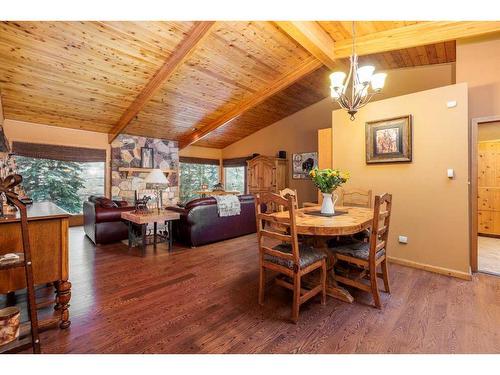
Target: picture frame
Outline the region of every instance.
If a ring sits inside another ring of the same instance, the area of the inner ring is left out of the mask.
[[[367,122],[365,129],[365,139],[366,145],[365,149],[366,159],[366,164],[412,162],[412,115],[391,118]]]
[[[318,166],[318,152],[308,152],[306,153],[296,153],[292,154],[292,179],[310,179],[309,172],[314,168]]]
[[[141,168],[145,168],[152,169],[154,168],[154,151],[152,148],[146,147],[141,147]]]

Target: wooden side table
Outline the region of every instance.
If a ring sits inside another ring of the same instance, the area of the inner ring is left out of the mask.
[[[177,220],[180,218],[180,214],[176,212],[168,210],[153,211],[142,213],[138,213],[134,211],[124,212],[121,213],[121,218],[128,222],[128,241],[129,251],[132,247],[132,240],[134,227],[140,226],[141,236],[141,244],[142,256],[145,256],[147,242],[146,241],[147,228],[148,224],[153,224],[153,245],[156,246],[158,234],[157,233],[157,224],[162,222],[166,224],[168,229],[168,250],[171,251],[173,242],[172,229],[172,224],[173,220]]]

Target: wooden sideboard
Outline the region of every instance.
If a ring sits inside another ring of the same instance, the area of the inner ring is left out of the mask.
[[[54,308],[61,311],[60,328],[66,328],[70,325],[68,306],[71,295],[71,284],[69,280],[68,241],[68,224],[69,214],[51,202],[34,203],[27,208],[29,235],[33,267],[34,285],[53,283],[56,289],[56,303]],[[0,218],[0,254],[22,252],[22,244],[19,215],[15,217]],[[25,288],[26,283],[23,269],[0,271],[0,293],[4,294]]]

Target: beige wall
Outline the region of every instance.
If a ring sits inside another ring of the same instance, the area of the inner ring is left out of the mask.
[[[386,192],[393,194],[393,208],[388,249],[388,256],[423,266],[428,266],[465,277],[469,274],[468,221],[468,151],[467,84],[457,84],[371,103],[358,113],[355,121],[351,122],[344,110],[333,111],[333,163],[335,167],[350,171],[352,178],[348,185],[373,189],[374,195]],[[408,114],[413,115],[413,161],[409,163],[366,165],[365,160],[365,122]],[[408,244],[398,244],[398,235],[408,236]],[[455,179],[447,179],[447,168],[454,168]],[[457,100],[457,107],[449,109],[445,103],[450,100]]]
[[[469,118],[482,117],[496,115],[500,115],[500,33],[489,36],[477,38],[457,42],[456,57],[456,82],[467,82],[469,87]]]
[[[17,141],[57,145],[102,149],[106,150],[106,179],[105,183],[106,189],[106,195],[110,196],[109,172],[110,158],[110,147],[108,143],[108,138],[107,134],[45,125],[5,119],[4,124],[4,128],[6,136],[9,142]]]
[[[286,150],[289,160],[292,153],[317,151],[317,130],[322,128],[331,127],[331,111],[339,107],[332,103],[331,98],[326,98],[241,140],[227,147],[222,150],[223,158],[241,157],[257,153],[274,156],[280,150]],[[447,85],[454,83],[454,68],[453,64],[438,65],[419,67],[408,69],[390,70],[384,92],[378,99],[397,96],[409,93]],[[310,180],[294,180],[290,178],[290,188],[297,189],[300,205],[305,201],[317,201],[317,191]],[[291,176],[291,163],[289,163],[289,176]]]
[[[478,127],[478,141],[483,141],[500,140],[500,122],[493,122],[491,123],[480,123]]]
[[[291,161],[292,153],[307,152],[312,152],[317,151],[317,130],[323,128],[331,126],[331,116],[332,104],[330,100],[323,100],[318,102],[245,138],[223,149],[222,153],[224,158],[230,158],[248,156],[254,153],[259,153],[265,155],[275,156],[279,150],[283,150],[287,151],[288,165],[289,187],[297,190],[300,205],[305,201],[313,201],[317,200],[316,190],[313,184],[310,180],[295,180],[291,178]]]

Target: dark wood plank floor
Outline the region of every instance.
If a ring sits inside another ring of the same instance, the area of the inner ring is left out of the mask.
[[[159,246],[155,254],[151,248],[144,259],[128,252],[124,244],[94,247],[79,228],[70,228],[70,278],[73,285],[73,295],[70,308],[72,324],[69,330],[51,330],[41,334],[43,353],[493,353],[500,353],[500,278],[479,274],[470,282],[396,265],[390,266],[392,295],[382,293],[383,311],[372,308],[370,296],[362,292],[355,292],[356,303],[348,304],[329,298],[326,306],[322,306],[314,299],[302,307],[299,325],[289,323],[291,294],[273,285],[266,294],[266,306],[257,305],[257,249],[255,236],[251,235],[195,249],[175,248],[174,253],[167,253],[164,245]],[[39,295],[51,293],[50,287],[38,290]]]

